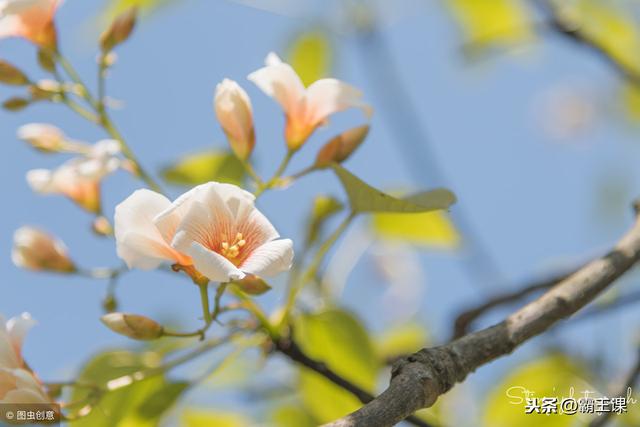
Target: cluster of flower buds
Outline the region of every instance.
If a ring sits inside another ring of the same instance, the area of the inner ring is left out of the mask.
[[[286,121],[284,134],[287,147],[292,153],[301,148],[318,127],[327,123],[329,116],[337,112],[352,108],[361,108],[369,119],[372,111],[370,107],[362,102],[362,95],[359,90],[339,80],[331,78],[320,79],[305,88],[300,77],[290,65],[284,62],[273,52],[267,56],[265,66],[249,75],[248,79],[254,83],[265,93],[276,100],[284,111]],[[255,145],[255,134],[252,105],[247,94],[235,81],[226,79],[216,87],[214,106],[217,117],[235,154],[243,161],[249,157]],[[331,149],[335,151],[322,153],[322,162],[342,162],[365,139],[368,128],[361,127],[343,135],[342,142],[334,142]]]

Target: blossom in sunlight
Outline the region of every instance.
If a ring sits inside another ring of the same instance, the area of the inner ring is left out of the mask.
[[[118,254],[131,268],[154,269],[165,261],[185,267],[193,267],[202,275],[212,281],[224,282],[241,279],[247,274],[271,276],[289,269],[293,258],[293,245],[290,239],[279,239],[279,234],[268,220],[254,205],[254,195],[234,185],[214,182],[210,182],[196,187],[181,196],[172,203],[162,195],[146,189],[137,191],[115,208],[115,233]]]
[[[27,312],[20,316],[12,318],[5,323],[4,318],[0,314],[0,404],[17,403],[25,404],[32,403],[50,403],[51,400],[44,390],[42,385],[26,365],[22,357],[21,351],[24,338],[29,329],[36,323]]]
[[[30,270],[41,271],[53,271],[67,273],[76,271],[75,265],[70,258],[66,247],[63,242],[43,231],[30,227],[20,227],[14,234],[12,256],[12,260],[16,266]]]
[[[54,23],[54,16],[58,8],[62,2],[61,0],[0,0],[0,38],[13,37],[22,37],[40,46],[52,49],[56,47],[56,33]]]
[[[253,150],[255,143],[255,137],[252,108],[250,100],[246,92],[234,81],[225,79],[216,86],[214,105],[217,117],[228,139],[230,145],[235,154],[242,160],[246,160]]]
[[[45,152],[59,152],[64,151],[68,152],[85,153],[89,151],[90,147],[85,144],[69,140],[62,130],[53,125],[42,123],[31,123],[22,126],[18,129],[17,134],[18,138],[39,150]]]
[[[117,169],[121,166],[122,161],[118,156],[120,149],[119,143],[114,140],[103,140],[91,147],[85,155],[73,159],[65,163],[55,170],[40,169],[32,170],[27,173],[27,181],[33,190],[42,194],[63,194],[88,211],[96,214],[101,210],[100,195],[100,183],[103,178]]]
[[[255,83],[259,88],[278,102],[283,109],[286,117],[285,139],[288,147],[292,150],[299,149],[319,125],[326,124],[329,116],[334,113],[354,107],[361,108],[369,118],[372,112],[371,107],[361,101],[362,95],[359,90],[339,80],[331,78],[320,79],[305,88],[300,78],[291,66],[285,63],[274,53],[270,53],[266,59],[266,66],[250,74],[247,78]]]

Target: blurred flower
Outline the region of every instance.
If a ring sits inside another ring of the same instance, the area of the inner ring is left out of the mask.
[[[255,83],[259,88],[278,102],[284,110],[286,117],[285,139],[288,146],[291,150],[299,149],[319,125],[326,124],[329,116],[334,113],[354,107],[361,108],[369,118],[372,108],[361,101],[362,94],[359,90],[337,79],[327,78],[318,80],[305,88],[300,78],[289,64],[283,63],[275,53],[270,53],[265,60],[266,66],[250,74],[247,78]]]
[[[534,106],[538,121],[543,129],[550,137],[560,140],[568,140],[588,134],[595,126],[601,113],[598,108],[599,102],[597,94],[575,85],[555,87],[542,94],[536,101]]]
[[[32,170],[27,173],[27,181],[34,191],[43,194],[61,194],[66,196],[83,208],[92,213],[97,213],[101,210],[100,195],[100,180],[120,167],[122,160],[116,156],[120,153],[119,143],[114,140],[103,140],[93,145],[85,155],[71,160],[63,164],[55,170],[40,169]]]
[[[234,152],[240,159],[245,160],[250,156],[255,144],[255,137],[252,108],[250,100],[245,91],[234,81],[225,78],[221,83],[216,86],[214,105],[217,117],[228,139],[230,145]]]
[[[42,47],[54,49],[56,46],[56,33],[53,20],[57,9],[62,2],[61,0],[0,0],[0,38],[13,37],[22,37]]]
[[[9,369],[23,368],[25,365],[22,356],[21,351],[24,338],[29,329],[34,326],[36,322],[32,318],[29,313],[24,313],[17,317],[10,318],[6,323],[4,318],[0,313],[0,368]]]
[[[29,329],[36,323],[27,312],[20,316],[12,318],[5,323],[4,317],[0,314],[0,404],[18,403],[22,404],[37,403],[50,403],[51,400],[44,390],[42,385],[26,365],[22,357],[21,351],[24,338]]]
[[[39,150],[45,152],[59,152],[63,151],[79,153],[86,153],[90,149],[89,145],[69,140],[65,134],[58,128],[50,124],[38,123],[32,123],[21,126],[17,132],[18,138]]]
[[[30,227],[20,227],[14,234],[12,256],[12,260],[16,266],[27,269],[37,271],[53,271],[67,273],[76,271],[76,267],[68,255],[67,249],[63,242],[51,235],[40,230]]]
[[[101,317],[101,321],[109,328],[113,331],[131,338],[141,340],[149,340],[159,338],[163,332],[162,326],[153,320],[147,317],[133,314],[117,313],[110,313]]]
[[[279,234],[265,216],[255,208],[253,195],[234,185],[211,182],[196,187],[178,198],[173,203],[163,196],[150,190],[138,190],[116,207],[115,220],[115,233],[118,254],[130,268],[154,269],[164,262],[171,262],[185,267],[194,266],[198,273],[213,281],[227,282],[245,277],[245,273],[263,276],[271,276],[290,269],[293,256],[292,241],[288,239],[278,240]]]

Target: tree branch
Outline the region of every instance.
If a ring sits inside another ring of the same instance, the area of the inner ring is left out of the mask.
[[[533,282],[515,291],[511,291],[497,295],[485,302],[477,306],[468,309],[457,316],[454,323],[453,340],[467,334],[473,322],[486,312],[496,307],[513,303],[520,301],[520,300],[540,291],[549,289],[556,284],[570,276],[576,270],[573,270],[569,273],[561,273],[545,279]]]
[[[274,340],[275,349],[288,357],[293,361],[304,366],[321,375],[340,387],[348,391],[358,398],[363,403],[367,403],[373,400],[374,396],[339,375],[333,371],[324,363],[313,359],[306,355],[293,339],[283,338],[278,340]],[[425,427],[432,427],[428,423],[413,416],[407,416],[406,421],[416,426]]]
[[[560,320],[568,318],[590,302],[632,267],[640,258],[640,220],[638,216],[640,201],[633,204],[637,216],[633,227],[615,246],[609,253],[588,263],[534,301],[526,305],[498,324],[460,338],[446,345],[422,350],[395,363],[393,367],[390,385],[381,395],[358,410],[326,426],[335,427],[381,427],[392,426],[417,410],[432,406],[440,395],[445,393],[475,370],[499,357],[509,354],[524,342],[544,332]]]

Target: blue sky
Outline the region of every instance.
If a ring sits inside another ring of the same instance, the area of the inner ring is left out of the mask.
[[[626,122],[614,105],[618,76],[593,54],[548,35],[517,55],[500,55],[471,64],[462,60],[459,31],[438,1],[416,5],[383,26],[382,33],[429,136],[432,150],[469,218],[505,278],[484,290],[461,272],[459,255],[429,251],[420,255],[427,279],[419,317],[438,339],[445,339],[454,313],[477,300],[483,292],[497,291],[565,263],[571,264],[604,251],[632,221],[627,200],[608,206],[608,216],[599,215],[603,182],[622,182],[626,197],[640,194],[638,129]],[[130,42],[118,51],[118,62],[108,81],[109,95],[126,103],[113,117],[144,164],[153,172],[186,153],[224,145],[224,138],[211,110],[214,86],[226,76],[239,81],[253,99],[258,140],[255,156],[260,173],[271,174],[284,152],[282,115],[277,105],[244,78],[261,65],[268,51],[284,52],[292,35],[319,22],[316,7],[293,18],[229,2],[186,0],[166,8],[144,21]],[[0,190],[5,198],[0,221],[0,311],[8,317],[28,310],[40,323],[28,338],[25,351],[30,364],[47,380],[64,377],[90,354],[106,346],[126,345],[126,341],[105,329],[98,320],[105,283],[84,279],[35,274],[17,269],[10,261],[12,231],[24,224],[39,225],[61,237],[82,266],[117,266],[113,241],[94,238],[89,231],[91,218],[62,198],[34,195],[23,178],[28,169],[55,166],[64,159],[35,153],[14,138],[17,126],[31,122],[51,122],[73,137],[94,142],[105,135],[57,105],[42,104],[18,114],[0,112],[0,137],[5,151],[0,162]],[[476,375],[480,379],[493,377],[548,344],[568,341],[576,352],[587,355],[604,354],[613,373],[618,372],[633,353],[633,326],[640,316],[632,309],[597,320],[563,328],[548,337],[534,340],[513,359],[498,362]],[[123,310],[180,319],[187,325],[197,325],[198,293],[194,286],[159,273],[132,272],[123,278],[118,294]],[[399,138],[380,114],[376,114],[368,141],[346,165],[373,186],[392,188],[420,186],[409,171],[399,150]],[[542,95],[561,87],[577,88],[595,96],[595,123],[578,137],[560,142],[541,128],[536,112]],[[259,205],[284,236],[300,239],[306,203],[317,191],[342,195],[336,180],[328,173],[313,175],[286,191],[267,194]],[[95,4],[68,0],[60,11],[58,25],[63,50],[87,80],[93,82],[96,51]],[[403,98],[380,99],[369,85],[356,35],[334,34],[336,57],[334,75],[361,88],[378,113],[385,110],[382,103],[403,104]],[[394,320],[376,315],[364,301],[375,301],[379,288],[367,257],[353,270],[343,303],[357,311],[375,331],[383,329]],[[292,172],[306,166],[323,140],[364,120],[356,111],[338,115],[328,129],[320,130],[292,165]],[[36,74],[33,49],[22,41],[0,42],[0,56]],[[119,174],[108,179],[105,188],[107,212],[141,184]],[[602,336],[606,344],[585,340],[584,336]],[[278,287],[268,303],[281,297]],[[623,286],[631,290],[634,282],[628,279]],[[1,98],[13,92],[1,87]]]

